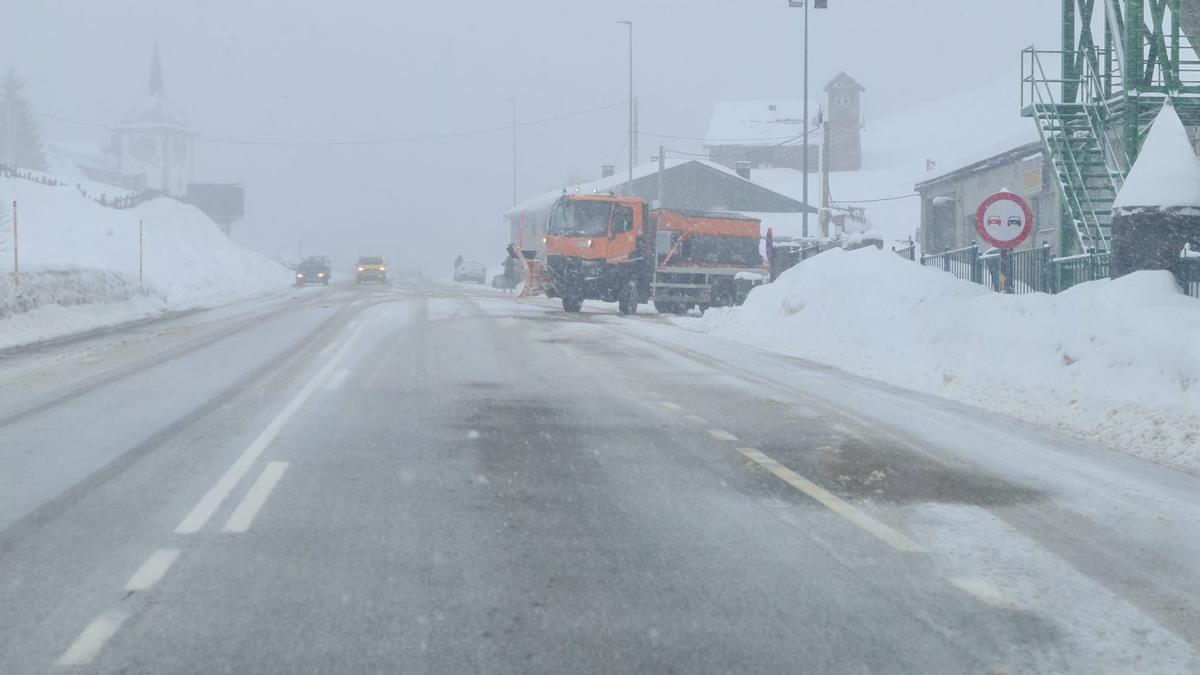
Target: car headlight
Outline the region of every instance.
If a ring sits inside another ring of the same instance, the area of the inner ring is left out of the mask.
[[[296,277],[299,278],[303,278],[305,274],[297,272]]]
[[[384,266],[380,266],[379,269],[380,272],[384,272],[386,271],[386,267]]]
[[[361,272],[365,271],[365,268],[360,266],[361,267],[357,267],[357,271]]]
[[[323,277],[326,275],[322,272],[317,274],[318,277]]]

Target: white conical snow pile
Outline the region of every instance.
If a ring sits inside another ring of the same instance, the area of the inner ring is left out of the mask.
[[[1184,208],[1200,208],[1200,161],[1191,145],[1184,127],[1172,104],[1168,100],[1155,120],[1139,156],[1114,204],[1114,211],[1128,211],[1145,208],[1175,209]]]

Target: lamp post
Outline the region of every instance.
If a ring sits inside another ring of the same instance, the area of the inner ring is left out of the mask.
[[[514,208],[517,204],[518,193],[517,186],[517,103],[515,98],[506,99],[512,104],[512,200]]]
[[[633,21],[623,20],[616,23],[627,25],[629,30],[629,105],[628,144],[629,148],[628,179],[626,190],[627,196],[632,194],[632,190],[634,159],[634,96],[633,75],[634,71],[633,60]]]
[[[807,238],[809,233],[808,222],[809,196],[809,148],[808,144],[809,126],[808,114],[809,104],[808,48],[809,38],[808,22],[809,6],[809,0],[788,0],[789,7],[804,9],[803,83],[803,143],[802,162],[803,174],[802,197],[804,208],[802,215],[802,236]],[[827,0],[811,0],[817,9],[827,9]]]

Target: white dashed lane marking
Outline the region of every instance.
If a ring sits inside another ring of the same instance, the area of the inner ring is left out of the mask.
[[[730,442],[735,442],[739,439],[729,432],[721,429],[709,429],[708,432],[712,437],[718,440]]]
[[[244,533],[250,528],[255,517],[265,504],[271,493],[290,464],[286,462],[275,461],[268,464],[224,525],[223,531],[229,533]]]
[[[157,549],[149,557],[127,582],[125,586],[125,591],[137,592],[146,591],[162,579],[165,574],[180,554],[180,549]]]
[[[109,611],[99,616],[81,632],[77,638],[55,663],[60,666],[77,666],[89,664],[98,654],[117,631],[126,618],[124,613],[117,611]]]
[[[740,453],[798,490],[825,506],[838,515],[871,534],[896,550],[907,552],[925,552],[924,548],[903,534],[882,523],[784,466],[760,451],[752,448],[738,448]]]

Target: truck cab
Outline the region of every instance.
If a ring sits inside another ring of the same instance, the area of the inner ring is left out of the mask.
[[[565,312],[579,312],[585,299],[617,301],[622,314],[634,313],[638,304],[649,300],[653,271],[653,241],[647,228],[648,212],[643,199],[602,195],[564,195],[553,206],[550,213],[545,244],[547,269],[550,282],[549,295],[561,298]]]

